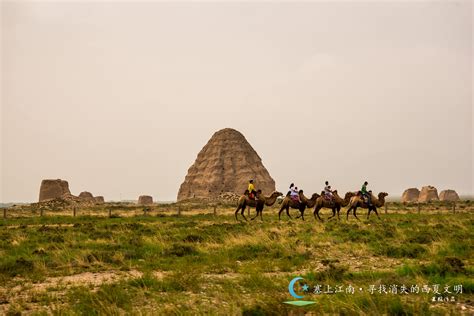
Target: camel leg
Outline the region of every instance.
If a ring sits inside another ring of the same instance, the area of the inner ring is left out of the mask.
[[[319,213],[321,209],[322,208],[318,208],[316,212],[317,218],[320,220],[318,221],[324,222],[322,218],[320,217]]]
[[[285,208],[285,206],[281,207],[281,208],[278,215],[279,216],[279,220],[281,220],[281,214]],[[287,216],[288,215],[291,219],[291,216],[289,214],[289,209],[286,209]]]
[[[259,216],[260,213],[261,215],[262,211],[263,210],[259,210],[256,206],[256,215],[250,219],[253,220]]]
[[[301,212],[301,217],[304,222],[304,209],[299,211]]]
[[[301,216],[301,209],[298,209],[299,212],[300,210],[300,215],[299,215],[294,218],[300,218]]]
[[[235,213],[235,218],[238,222],[238,217],[237,216],[240,209],[241,208],[240,205],[239,205],[236,210]]]
[[[292,219],[292,218],[289,212],[290,207],[287,207],[286,209],[286,213],[289,218]]]
[[[241,211],[241,214],[243,218],[247,221],[249,220],[245,217],[244,212],[246,208],[245,206],[244,206]],[[249,205],[249,209],[250,211],[250,207]]]
[[[356,219],[360,221],[361,220],[357,217],[356,213],[357,207],[355,207],[353,212]]]
[[[255,216],[250,218],[252,219],[250,220],[254,220],[259,214],[258,209],[257,212]]]
[[[341,206],[337,207],[337,213],[338,221],[340,221],[340,213],[339,215],[340,211],[340,207]]]
[[[315,219],[317,219],[316,214],[317,214],[319,210],[318,207],[315,207],[314,212],[313,210],[313,215]]]
[[[370,208],[369,206],[367,217],[367,221],[369,218],[370,214],[372,210],[371,206]]]
[[[374,211],[377,216],[379,220],[381,219],[378,213],[376,208],[374,208]]]
[[[329,220],[335,216],[336,214],[335,208],[330,209],[332,210],[332,215],[327,219]]]
[[[283,210],[283,206],[279,211],[278,215],[279,219],[280,221],[281,219],[281,214]]]
[[[353,207],[349,207],[349,209],[347,211],[346,220],[349,220],[349,213],[351,212],[352,208]]]

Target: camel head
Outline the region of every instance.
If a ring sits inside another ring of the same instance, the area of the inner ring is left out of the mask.
[[[272,196],[276,196],[277,197],[283,196],[283,193],[282,193],[278,191],[274,191],[272,194]]]
[[[269,198],[274,198],[283,196],[283,193],[282,193],[278,191],[273,191],[271,195],[270,194]]]
[[[384,192],[380,192],[378,195],[378,198],[379,200],[386,197],[387,195],[388,197],[388,193]]]
[[[347,199],[348,200],[354,196],[358,195],[357,194],[353,192],[346,192],[344,199]]]

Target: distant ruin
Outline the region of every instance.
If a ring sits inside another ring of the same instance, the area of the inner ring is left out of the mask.
[[[460,200],[459,196],[455,190],[448,189],[440,192],[439,197],[440,200],[443,201],[458,201]]]
[[[144,195],[140,196],[139,196],[138,200],[138,204],[142,205],[146,205],[153,204],[153,200],[152,196]]]
[[[438,201],[439,199],[437,189],[433,186],[426,186],[422,187],[418,201],[421,202]]]
[[[41,182],[39,197],[39,203],[47,200],[59,198],[70,194],[69,186],[68,182],[60,179],[46,179]]]
[[[417,202],[419,198],[420,192],[417,188],[409,188],[403,192],[401,201],[404,202]]]
[[[106,202],[103,196],[94,197],[92,193],[85,191],[81,192],[78,196],[74,196],[70,191],[68,182],[64,180],[58,179],[44,179],[41,183],[40,189],[39,200],[40,203],[50,202],[56,200],[60,200],[64,203],[75,204],[101,204]]]

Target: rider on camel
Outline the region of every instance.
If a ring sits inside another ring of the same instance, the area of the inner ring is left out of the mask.
[[[249,179],[248,190],[249,198],[253,200],[257,199],[256,198],[256,193],[257,193],[254,186],[252,178],[250,181]]]
[[[368,183],[369,182],[365,181],[362,187],[360,193],[361,191],[362,197],[367,199],[367,203],[370,207],[371,205],[371,191],[367,191],[367,187]]]
[[[325,183],[324,192],[326,199],[332,201],[333,199],[333,192],[330,185],[329,184],[327,180]]]
[[[293,185],[295,184],[293,183],[292,182],[289,188],[290,190],[290,198],[295,201],[300,202],[299,196],[299,192],[297,187]]]

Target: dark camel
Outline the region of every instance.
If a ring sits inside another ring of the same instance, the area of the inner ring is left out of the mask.
[[[337,190],[333,190],[333,199],[334,200],[330,201],[324,198],[324,192],[317,198],[313,214],[315,218],[320,219],[318,220],[323,221],[319,215],[319,211],[323,208],[328,208],[332,210],[332,215],[328,219],[328,220],[332,218],[337,214],[338,220],[340,220],[339,213],[341,208],[346,206],[350,203],[350,199],[356,194],[352,192],[346,192],[344,199],[343,199],[338,195]]]
[[[263,221],[262,215],[264,206],[272,206],[276,201],[278,197],[283,195],[281,192],[275,191],[268,197],[265,197],[260,190],[257,191],[257,195],[256,199],[249,199],[248,195],[248,191],[246,189],[246,193],[239,198],[238,204],[237,208],[235,212],[235,216],[236,220],[238,220],[237,216],[240,209],[241,210],[241,214],[243,218],[247,221],[247,219],[244,214],[246,207],[256,207],[256,216],[250,219],[253,220],[260,215],[261,220]]]
[[[297,209],[300,211],[300,215],[295,218],[297,218],[301,217],[304,221],[304,212],[307,207],[310,208],[314,207],[316,200],[319,196],[317,193],[314,193],[310,199],[306,198],[303,193],[303,190],[300,190],[299,193],[300,202],[292,200],[290,196],[290,192],[289,191],[281,204],[281,207],[278,216],[279,216],[279,220],[281,220],[281,214],[283,210],[287,210],[286,211],[287,216],[291,219],[292,218],[289,213],[289,208]]]
[[[347,211],[347,221],[349,218],[349,214],[353,209],[353,213],[356,219],[359,220],[359,219],[356,214],[356,211],[358,207],[365,208],[363,209],[368,209],[367,219],[370,219],[369,218],[371,211],[374,211],[378,218],[380,219],[379,215],[376,208],[384,206],[385,202],[385,198],[389,194],[385,192],[380,192],[377,198],[372,195],[371,200],[371,204],[370,206],[365,202],[360,194],[358,194],[354,196],[350,199],[349,205],[349,209]]]

